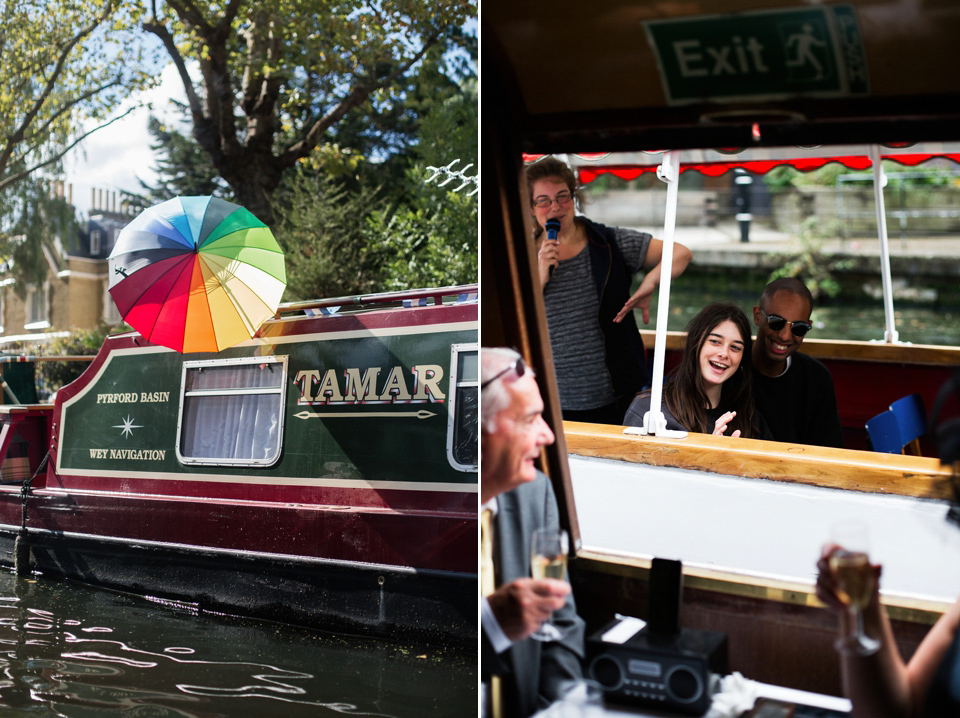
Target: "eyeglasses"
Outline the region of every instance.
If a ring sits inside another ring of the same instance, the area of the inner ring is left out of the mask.
[[[789,324],[791,328],[791,333],[797,337],[802,337],[813,328],[809,322],[801,321],[795,321],[791,322],[777,315],[763,313],[770,329],[776,332],[781,331],[785,325]]]
[[[481,383],[480,388],[481,392],[493,382],[512,371],[516,373],[516,378],[520,378],[526,373],[526,367],[522,357],[518,357],[505,368],[486,381]]]
[[[572,200],[573,198],[570,192],[561,192],[554,198],[550,198],[545,196],[541,196],[534,199],[532,203],[535,206],[542,209],[549,208],[555,201],[560,206],[567,206]]]

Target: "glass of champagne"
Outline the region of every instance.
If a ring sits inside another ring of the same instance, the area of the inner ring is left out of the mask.
[[[568,536],[565,530],[557,528],[542,528],[534,531],[531,546],[531,574],[534,579],[541,579],[548,578],[565,581],[568,551]],[[548,618],[531,637],[541,641],[555,641],[563,637],[566,633],[558,628]]]
[[[876,652],[880,646],[880,642],[867,636],[863,629],[863,610],[870,601],[875,585],[875,573],[868,556],[867,528],[862,524],[848,521],[833,528],[832,541],[840,547],[831,555],[829,564],[836,581],[838,598],[847,606],[854,624],[853,633],[839,640],[835,645],[838,650],[859,655],[869,655]]]

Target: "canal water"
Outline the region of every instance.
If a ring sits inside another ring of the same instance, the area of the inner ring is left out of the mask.
[[[327,634],[281,624],[251,621],[225,615],[198,613],[176,606],[46,578],[20,578],[3,570],[0,583],[0,716],[62,716],[68,718],[242,718],[350,716],[418,717],[475,716],[477,703],[477,657],[433,648]]]
[[[885,315],[882,301],[873,302],[826,299],[818,302],[810,316],[815,328],[807,336],[811,338],[836,340],[883,341],[885,334]],[[900,341],[921,344],[960,346],[960,307],[953,307],[894,301],[895,328]],[[683,331],[698,311],[711,302],[730,301],[741,307],[750,319],[754,334],[756,330],[752,323],[752,309],[759,299],[760,288],[756,292],[703,290],[678,283],[672,287],[667,330],[672,331]],[[638,327],[653,330],[656,325],[658,296],[656,292],[650,310],[650,324],[643,325],[640,313],[636,312]]]

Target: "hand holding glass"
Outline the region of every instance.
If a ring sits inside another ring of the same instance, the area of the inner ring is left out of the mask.
[[[568,535],[563,529],[543,528],[535,531],[532,538],[531,553],[531,574],[534,579],[542,579],[547,578],[565,581],[568,550]],[[548,618],[531,637],[541,641],[555,641],[563,637],[566,633],[557,627]]]
[[[869,561],[866,528],[859,524],[850,523],[840,525],[834,528],[832,539],[839,546],[830,557],[829,564],[837,586],[837,596],[843,604],[847,606],[854,624],[853,634],[839,640],[835,645],[838,650],[859,655],[869,655],[876,652],[880,646],[880,642],[867,636],[863,629],[863,610],[869,603],[875,587],[875,572]]]

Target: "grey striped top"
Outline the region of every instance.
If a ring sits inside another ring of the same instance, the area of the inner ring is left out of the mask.
[[[565,410],[588,410],[605,406],[615,400],[611,378],[606,368],[603,338],[598,322],[599,300],[592,276],[589,250],[585,247],[576,257],[560,261],[549,282],[545,285],[543,294],[561,406]],[[615,228],[615,241],[632,274],[640,271],[651,240],[651,234],[624,228]],[[624,303],[630,295],[623,297]]]

